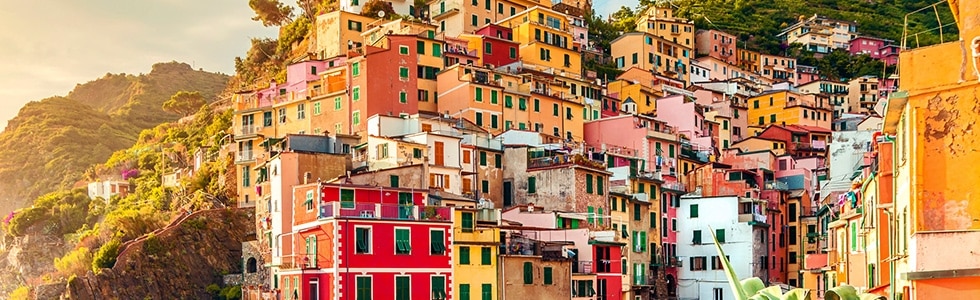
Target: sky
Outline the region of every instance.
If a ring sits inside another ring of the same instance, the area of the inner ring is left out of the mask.
[[[44,1],[0,0],[0,102],[0,130],[28,102],[54,96],[64,96],[78,84],[97,79],[108,73],[124,73],[133,74],[148,73],[153,63],[175,61],[191,64],[193,68],[228,74],[234,74],[233,57],[245,55],[252,37],[274,37],[277,32],[275,28],[265,28],[258,22],[250,20],[253,13],[245,0],[48,0]],[[638,0],[594,0],[594,9],[601,15],[606,16],[624,5],[634,7]],[[293,4],[292,0],[283,0],[288,4]]]
[[[275,36],[276,29],[265,28],[258,22],[250,20],[253,13],[245,0],[84,0],[50,0],[42,1],[0,0],[0,100],[0,129],[5,128],[8,120],[14,117],[25,103],[57,95],[64,96],[77,84],[97,79],[108,73],[148,74],[153,63],[175,61],[185,62],[197,69],[234,74],[234,57],[244,55],[250,45],[250,38]]]

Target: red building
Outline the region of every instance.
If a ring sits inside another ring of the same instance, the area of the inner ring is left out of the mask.
[[[283,257],[279,272],[273,277],[279,284],[281,298],[290,299],[452,299],[451,235],[452,209],[448,207],[425,206],[427,191],[392,188],[317,183],[293,187],[293,231],[285,234],[294,236],[292,245],[294,256]]]
[[[849,43],[849,50],[852,55],[865,54],[875,59],[881,60],[887,65],[893,65],[898,62],[899,46],[893,44],[892,40],[863,36],[852,39]]]
[[[781,141],[786,143],[786,149],[787,153],[795,157],[810,157],[814,156],[827,157],[828,141],[830,140],[831,130],[820,127],[800,125],[787,125],[783,126],[777,125],[771,125],[757,135],[758,137],[773,140]]]
[[[487,64],[495,66],[501,66],[510,64],[520,60],[519,49],[520,43],[513,41],[513,34],[512,29],[495,24],[489,24],[479,29],[475,32],[479,37],[479,51],[483,59],[483,64]],[[470,40],[472,44],[476,40]]]
[[[418,81],[419,73],[428,74],[419,70],[417,42],[421,40],[432,42],[436,41],[413,35],[387,35],[388,48],[381,48],[369,46],[364,47],[364,55],[350,58],[347,62],[350,76],[349,95],[351,111],[351,118],[350,122],[353,134],[361,133],[367,129],[367,118],[376,114],[393,115],[418,113]],[[433,79],[438,70],[430,71]]]
[[[622,248],[627,244],[609,241],[589,240],[593,247],[593,258],[596,268],[596,299],[617,300],[622,300],[622,295],[621,289],[623,277],[622,262]]]

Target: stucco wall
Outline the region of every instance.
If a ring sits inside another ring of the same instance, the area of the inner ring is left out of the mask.
[[[500,284],[500,299],[513,300],[569,299],[571,295],[571,261],[544,261],[538,256],[509,256],[500,256],[499,263],[498,277]],[[524,284],[523,274],[524,262],[531,262],[533,269],[533,284]],[[543,285],[544,276],[543,272],[544,267],[552,267],[553,285]]]

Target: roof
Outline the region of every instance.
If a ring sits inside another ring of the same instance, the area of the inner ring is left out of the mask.
[[[825,133],[832,133],[832,131],[826,128],[809,125],[798,125],[794,124],[792,125],[788,125],[785,127],[793,127],[810,132]]]

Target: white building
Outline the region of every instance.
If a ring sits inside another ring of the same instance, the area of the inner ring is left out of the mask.
[[[714,197],[682,196],[677,211],[677,252],[684,265],[679,271],[677,285],[677,299],[732,299],[732,293],[712,238],[712,231],[715,233],[738,278],[760,277],[764,279],[765,262],[768,255],[765,241],[767,233],[765,200],[730,196]]]
[[[111,197],[118,194],[121,197],[125,197],[129,192],[129,181],[119,181],[107,180],[105,181],[90,182],[87,189],[89,198],[94,199],[102,197],[101,198],[108,203]]]

